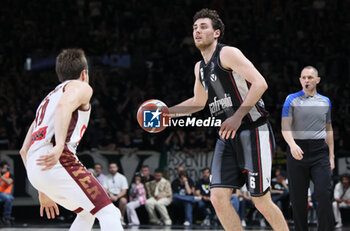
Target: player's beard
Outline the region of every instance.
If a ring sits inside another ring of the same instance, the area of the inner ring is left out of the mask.
[[[210,41],[199,43],[194,42],[196,47],[201,51],[203,51],[209,48],[213,44],[215,40],[211,41]]]

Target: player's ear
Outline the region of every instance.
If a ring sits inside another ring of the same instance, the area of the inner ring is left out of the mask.
[[[214,38],[219,38],[221,33],[222,32],[218,29],[214,31]]]
[[[89,70],[86,69],[82,70],[82,71],[80,75],[80,77],[81,81],[89,83],[87,82],[89,82],[89,78],[88,71]]]

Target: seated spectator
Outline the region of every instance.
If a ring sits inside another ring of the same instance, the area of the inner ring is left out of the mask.
[[[280,170],[279,174],[276,174],[276,181],[272,181],[271,184],[271,197],[272,201],[278,205],[281,209],[285,217],[289,216],[288,215],[289,197],[289,191],[287,183],[287,174],[284,170]]]
[[[13,180],[13,176],[12,175],[9,171],[9,167],[7,162],[6,161],[2,161],[1,163],[0,161],[0,202],[4,202],[3,215],[2,220],[5,225],[11,225],[12,201],[13,203],[14,198],[12,195]]]
[[[236,211],[239,212],[239,190],[235,189],[233,189],[230,201],[231,201],[231,203]]]
[[[239,204],[239,208],[238,213],[243,227],[246,227],[246,215],[247,207],[252,208],[254,208],[254,206],[252,202],[250,194],[247,189],[245,184],[240,190],[236,190],[238,191]]]
[[[334,195],[333,210],[335,218],[336,223],[337,221],[336,228],[338,228],[342,227],[342,220],[340,210],[340,208],[350,209],[350,189],[349,185],[350,181],[350,175],[348,174],[343,174],[341,177],[340,182],[336,184],[334,191]]]
[[[245,184],[238,192],[237,194],[240,202],[239,203],[239,209],[238,207],[239,215],[243,227],[246,227],[247,224],[245,218],[246,218],[246,214],[247,208],[250,208],[250,213],[252,213],[252,220],[256,220],[259,221],[259,225],[263,228],[266,227],[266,223],[264,218],[262,215],[256,208],[252,202],[250,193],[247,189]]]
[[[141,168],[140,172],[141,174],[142,183],[145,184],[147,182],[154,180],[154,176],[150,174],[150,170],[148,165],[143,165]]]
[[[129,224],[130,225],[139,225],[140,223],[138,216],[136,212],[136,208],[140,207],[141,205],[145,204],[146,200],[146,193],[145,188],[141,181],[141,176],[138,172],[134,177],[134,181],[131,185],[129,192],[129,203],[127,203],[127,213]]]
[[[195,187],[195,196],[198,196],[202,198],[198,203],[198,209],[201,213],[205,215],[205,219],[203,220],[202,225],[203,226],[211,225],[212,220],[215,215],[215,211],[211,203],[210,198],[210,169],[205,167],[202,171],[202,178],[197,181]]]
[[[118,165],[113,162],[109,164],[109,172],[110,174],[105,177],[104,182],[104,187],[112,202],[120,209],[121,213],[121,223],[125,226],[124,217],[125,214],[127,201],[126,196],[128,187],[128,183],[126,177],[120,173],[118,171]]]
[[[156,168],[154,175],[155,179],[151,181],[146,183],[146,187],[147,195],[148,199],[146,200],[145,207],[149,215],[151,224],[156,224],[160,225],[162,223],[157,216],[155,209],[158,211],[164,224],[167,225],[173,224],[170,218],[166,207],[171,203],[172,199],[172,192],[170,182],[164,178],[161,170]]]
[[[95,163],[94,166],[94,174],[96,178],[101,185],[103,185],[103,181],[106,176],[102,173],[103,168],[101,164],[99,163]]]
[[[173,198],[173,204],[176,206],[183,206],[185,210],[185,220],[184,225],[189,227],[192,223],[193,219],[192,213],[193,209],[193,204],[197,201],[199,201],[203,198],[196,196],[193,195],[194,189],[194,184],[192,180],[187,176],[187,172],[184,170],[180,172],[179,173],[179,177],[172,182]]]

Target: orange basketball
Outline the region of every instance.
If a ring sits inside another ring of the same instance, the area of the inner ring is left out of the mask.
[[[159,100],[155,99],[151,99],[151,100],[146,101],[140,105],[140,106],[137,113],[137,119],[140,126],[146,131],[152,133],[157,133],[165,129],[166,127],[169,123],[169,112],[168,108],[165,103]]]

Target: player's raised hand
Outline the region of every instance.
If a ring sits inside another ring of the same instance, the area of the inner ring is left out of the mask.
[[[44,194],[45,193],[39,192],[40,211],[40,216],[43,217],[44,215],[44,209],[46,213],[48,219],[54,219],[56,214],[58,217],[59,213],[59,209],[56,203]]]
[[[55,146],[51,149],[50,153],[45,155],[41,155],[37,160],[37,165],[42,166],[44,166],[45,167],[40,170],[43,171],[49,170],[55,166],[59,159],[63,151],[63,147],[59,146]]]
[[[241,124],[241,119],[235,117],[235,115],[233,115],[225,120],[221,125],[219,133],[220,136],[224,139],[234,138],[237,131]]]

